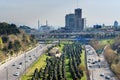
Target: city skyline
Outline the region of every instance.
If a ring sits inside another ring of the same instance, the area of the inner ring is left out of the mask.
[[[119,3],[120,1],[116,0],[112,1],[114,0],[109,1],[109,3],[108,4],[108,0],[103,0],[97,1],[93,0],[89,1],[85,0],[78,1],[78,7],[77,4],[77,0],[64,0],[66,1],[60,0],[61,1],[52,0],[51,2],[47,0],[34,0],[36,1],[31,0],[27,1],[29,0],[24,1],[22,0],[17,1],[19,0],[1,0],[0,3],[0,11],[1,9],[0,18],[0,22],[3,22],[14,23],[18,25],[26,25],[28,26],[37,28],[37,23],[39,19],[40,23],[41,24],[45,24],[45,21],[48,20],[48,24],[50,25],[57,26],[65,26],[65,18],[64,20],[65,15],[69,13],[73,13],[75,8],[82,8],[83,12],[83,17],[85,17],[86,18],[87,26],[91,26],[95,24],[104,24],[102,23],[109,25],[107,24],[113,25],[115,20],[120,21],[119,15],[120,13],[119,9],[120,7]]]

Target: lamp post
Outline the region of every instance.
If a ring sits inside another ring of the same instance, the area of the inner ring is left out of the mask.
[[[24,54],[25,66],[25,76],[26,74],[26,51]]]
[[[8,69],[9,68],[5,67],[6,71],[6,80],[8,80]]]
[[[96,71],[92,69],[92,80],[94,80],[94,71]]]

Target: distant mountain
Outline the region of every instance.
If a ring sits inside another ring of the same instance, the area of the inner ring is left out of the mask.
[[[33,33],[32,32],[36,30],[34,29],[33,29],[27,26],[23,25],[24,26],[21,26],[18,28],[24,31],[29,34],[29,33]]]

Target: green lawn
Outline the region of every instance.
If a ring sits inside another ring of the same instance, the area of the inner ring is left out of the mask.
[[[72,78],[71,74],[69,70],[69,58],[68,60],[66,56],[65,60],[65,64],[66,76],[67,80],[72,80]]]
[[[21,78],[21,80],[31,80],[31,76],[33,75],[35,68],[39,68],[37,69],[44,68],[46,65],[46,58],[49,57],[45,54],[41,55],[39,59],[35,62],[34,62],[32,66],[31,64],[31,67],[26,71],[26,75],[25,73]]]
[[[59,49],[61,53],[64,47],[64,45],[62,43],[61,46],[60,45]]]
[[[26,71],[26,75],[25,73],[21,78],[21,80],[31,80],[31,78],[34,72],[35,68],[39,68],[37,69],[44,68],[46,65],[46,58],[50,56],[47,56],[47,54],[45,54],[41,55],[41,56],[37,61],[32,64],[34,65],[30,65],[32,66]],[[69,60],[66,56],[65,59],[65,64],[66,76],[67,80],[72,80],[72,76],[69,70]],[[81,62],[80,66],[83,66],[84,68],[84,75],[81,80],[87,80],[87,78],[85,72],[86,72],[85,67],[85,56],[84,51],[83,49],[80,59],[81,57]],[[62,43],[60,47],[59,46],[60,51],[61,53],[64,46]],[[58,46],[57,45],[57,47],[58,47]]]
[[[86,51],[82,50],[81,58],[81,62],[80,67],[81,65],[84,69],[83,68],[84,74],[84,76],[80,79],[83,80],[87,80],[86,71],[85,67],[86,68],[85,62],[86,64],[85,59],[85,52]]]
[[[103,39],[105,40],[100,40],[100,43],[104,45],[111,44],[115,41],[112,39]]]

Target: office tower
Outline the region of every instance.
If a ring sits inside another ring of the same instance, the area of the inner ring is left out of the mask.
[[[78,18],[82,18],[82,9],[78,8],[79,9],[75,9],[75,16]]]
[[[83,31],[82,20],[82,9],[78,8],[79,9],[75,9],[75,26],[74,31],[78,32]]]
[[[67,14],[65,17],[65,25],[66,29],[71,31],[74,32],[79,32],[83,31],[84,27],[86,26],[86,22],[85,18],[82,18],[82,9],[78,8],[76,10],[75,8],[75,13],[73,14]]]
[[[86,19],[84,18],[82,18],[82,30],[85,30],[86,26]]]
[[[114,21],[114,27],[118,27],[118,22],[116,21]]]
[[[65,17],[65,21],[66,25],[65,25],[67,30],[72,31],[74,29],[75,25],[75,14],[67,14]]]

